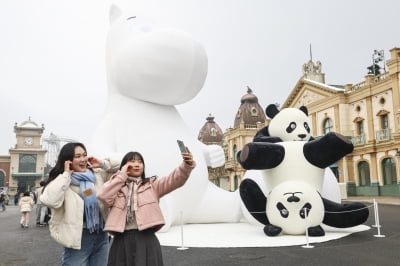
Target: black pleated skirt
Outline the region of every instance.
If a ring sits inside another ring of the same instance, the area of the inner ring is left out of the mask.
[[[135,230],[128,230],[123,233],[115,234],[111,246],[108,261],[108,266],[163,266],[162,256],[160,243],[155,234],[154,228],[141,231]]]

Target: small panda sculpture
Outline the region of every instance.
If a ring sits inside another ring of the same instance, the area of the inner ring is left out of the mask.
[[[246,144],[238,154],[237,159],[244,169],[261,170],[266,188],[267,198],[256,182],[251,179],[244,179],[240,186],[240,195],[245,206],[254,218],[265,225],[264,232],[269,236],[275,236],[281,233],[293,235],[303,234],[307,231],[310,236],[323,236],[325,232],[321,226],[322,223],[333,227],[344,228],[355,226],[364,223],[368,217],[369,212],[365,205],[361,203],[340,204],[321,197],[325,168],[353,151],[353,144],[342,135],[331,132],[318,139],[311,138],[308,116],[306,107],[296,108],[285,108],[280,112],[275,105],[269,105],[266,110],[267,115],[271,118],[270,124],[259,131],[254,138],[253,142]]]

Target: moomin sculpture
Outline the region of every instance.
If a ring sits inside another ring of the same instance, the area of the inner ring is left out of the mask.
[[[113,4],[110,10],[110,28],[108,34],[106,48],[106,67],[108,83],[108,100],[104,117],[95,132],[91,149],[104,156],[112,154],[123,154],[130,150],[140,151],[146,159],[146,175],[167,174],[181,159],[176,140],[182,139],[194,155],[197,165],[187,183],[181,188],[161,200],[161,205],[166,222],[163,231],[167,231],[170,226],[179,222],[182,214],[184,223],[201,223],[238,222],[240,217],[240,200],[238,194],[220,189],[208,181],[207,165],[216,167],[224,164],[225,160],[222,148],[216,145],[207,146],[198,141],[190,128],[186,125],[175,106],[187,102],[196,96],[203,86],[207,73],[207,55],[202,45],[183,32],[168,28],[158,28],[146,23],[138,16],[124,16],[121,10]]]

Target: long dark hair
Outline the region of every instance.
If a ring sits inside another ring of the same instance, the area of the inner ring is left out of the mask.
[[[145,165],[143,157],[140,153],[135,151],[130,151],[132,152],[128,152],[123,158],[120,165],[120,171],[122,168],[127,162],[132,160],[133,159],[140,159],[142,161],[143,165],[143,172],[140,179],[145,180],[146,176],[145,175]]]
[[[58,176],[64,172],[64,167],[65,161],[69,161],[68,160],[72,161],[74,157],[76,147],[80,147],[86,152],[87,152],[86,148],[83,143],[75,142],[71,142],[73,143],[68,143],[63,146],[60,151],[58,157],[57,161],[55,165],[51,170],[49,174],[49,178],[47,179],[43,189],[44,190],[47,185],[51,182]]]

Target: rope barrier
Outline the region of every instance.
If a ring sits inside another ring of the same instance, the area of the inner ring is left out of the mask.
[[[324,211],[324,213],[336,214],[345,213],[355,212],[365,209],[369,208],[374,207],[374,204],[370,204],[372,205],[368,205],[368,206],[353,210],[343,211],[338,212]],[[248,212],[250,213],[257,214],[262,213],[266,213],[266,211],[262,211],[260,212]]]

